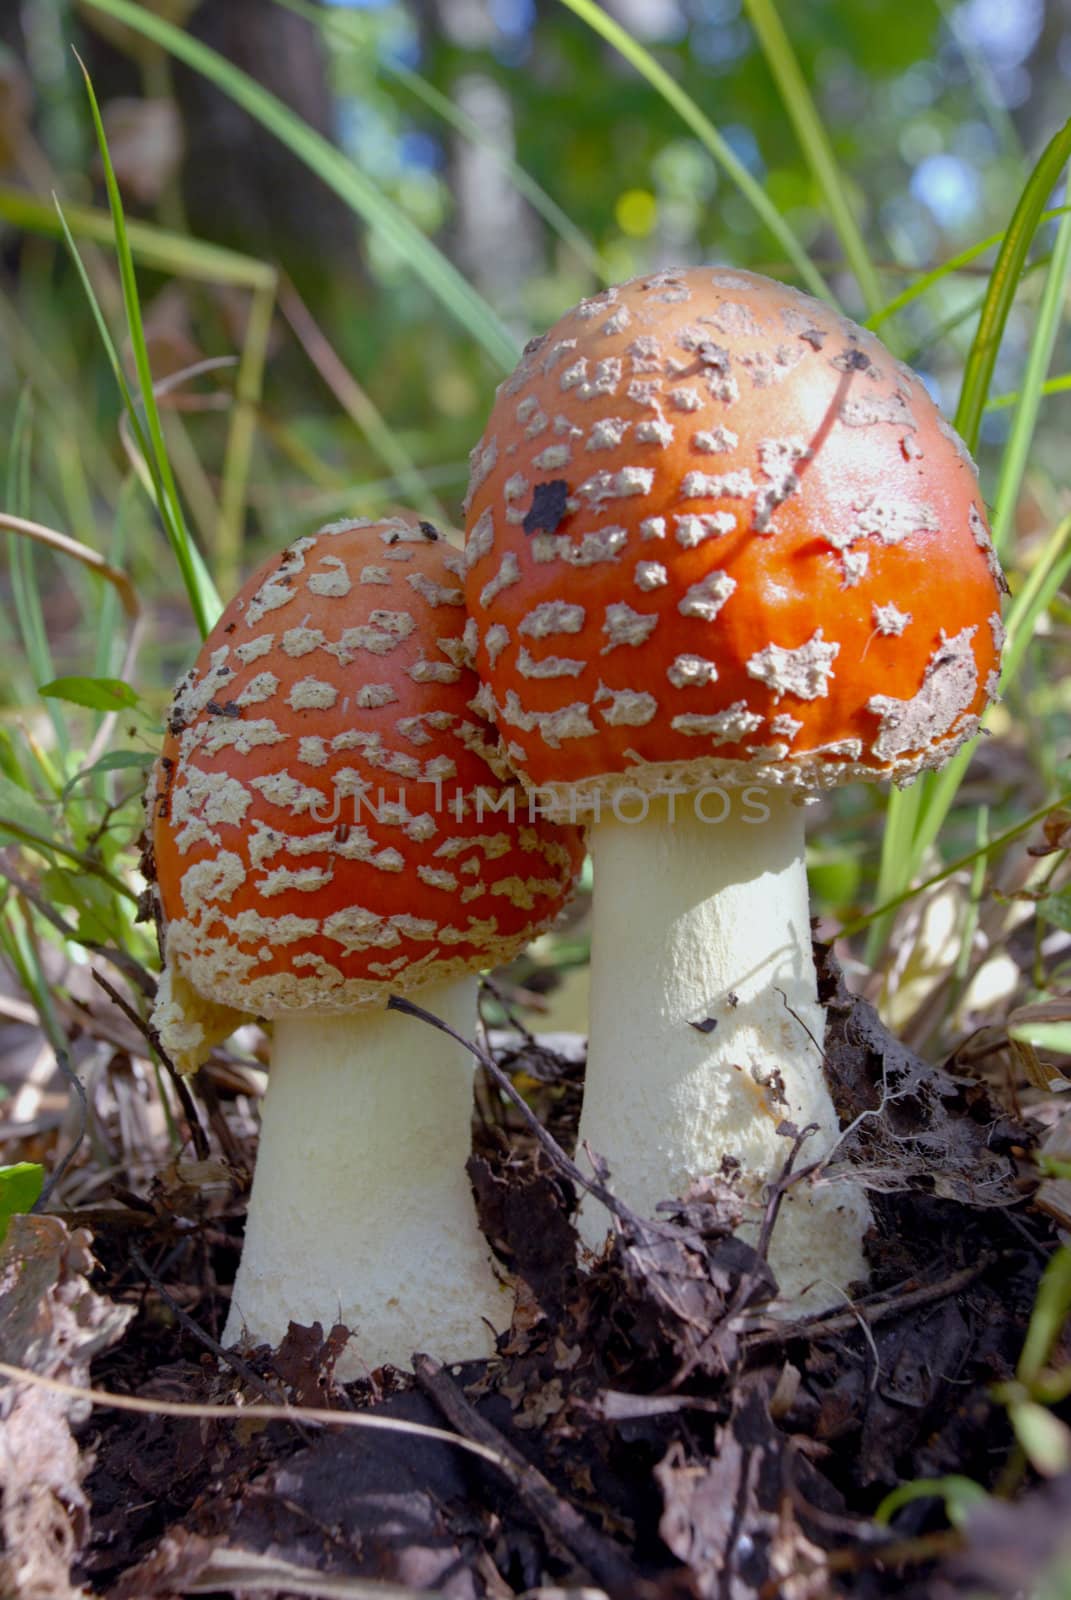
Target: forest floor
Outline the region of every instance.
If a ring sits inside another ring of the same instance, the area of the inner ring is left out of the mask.
[[[991,1084],[919,1061],[887,1033],[868,1004],[849,995],[830,952],[821,952],[821,989],[828,1008],[827,1067],[846,1135],[835,1161],[867,1182],[874,1210],[869,1291],[840,1308],[791,1324],[762,1313],[773,1284],[762,1256],[732,1236],[740,1207],[727,1181],[709,1180],[651,1222],[620,1208],[603,1256],[577,1267],[572,1146],[582,1068],[528,1041],[498,1063],[542,1116],[541,1135],[485,1069],[473,1177],[485,1232],[518,1287],[514,1322],[492,1359],[444,1370],[429,1352],[409,1375],[383,1368],[344,1388],[331,1375],[347,1331],[294,1327],[280,1351],[225,1358],[217,1343],[239,1254],[252,1138],[236,1130],[226,1082],[207,1076],[199,1147],[158,1171],[140,1194],[113,1181],[90,1206],[14,1218],[0,1262],[0,1356],[52,1384],[12,1378],[0,1393],[1,1592],[18,1600],[166,1600],[177,1595],[394,1597],[427,1590],[464,1600],[537,1592],[659,1600],[716,1600],[1063,1595],[1071,1560],[1071,1473],[1041,1479],[1025,1467],[995,1386],[1013,1381],[1057,1228],[1036,1203],[1030,1156],[1041,1131],[1036,1119]],[[908,1499],[888,1526],[873,1515],[890,1490],[921,1479],[961,1480],[955,1493]],[[125,1410],[77,1394],[88,1386],[127,1400]],[[772,1225],[790,1170],[768,1204]],[[428,1425],[453,1439],[407,1430]]]

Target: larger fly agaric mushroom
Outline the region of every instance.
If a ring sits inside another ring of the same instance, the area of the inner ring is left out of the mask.
[[[510,808],[491,729],[468,709],[477,685],[464,657],[460,556],[428,524],[397,518],[379,523],[342,522],[298,541],[255,573],[224,613],[177,693],[150,797],[152,852],[167,958],[153,1019],[164,1048],[188,1071],[244,1012],[275,1019],[270,1072],[244,1250],[225,1338],[279,1342],[290,1321],[346,1322],[358,1338],[337,1369],[344,1376],[427,1347],[446,1360],[483,1353],[510,1310],[478,1228],[465,1168],[470,1145],[473,1064],[466,1051],[423,1022],[384,1011],[390,993],[404,990],[466,1037],[475,1029],[477,969],[508,959],[555,916],[568,894],[582,855],[578,830],[528,822],[525,810]]]
[[[589,815],[595,874],[590,1047],[580,1135],[608,1160],[621,1195],[643,1210],[728,1161],[756,1202],[789,1150],[782,1123],[817,1126],[802,1159],[826,1156],[838,1129],[822,1070],[823,1013],[817,1001],[808,916],[801,796],[855,779],[905,781],[944,762],[973,733],[995,687],[1001,646],[1000,576],[970,458],[915,376],[864,331],[816,300],[751,273],[703,267],[642,277],[582,303],[532,344],[499,395],[474,460],[469,492],[466,584],[482,709],[497,721],[513,766],[551,816]],[[850,1181],[796,1188],[775,1229],[770,1258],[788,1294],[816,1285],[810,1304],[861,1275],[865,1200]],[[603,1231],[590,1204],[581,1222],[593,1242]]]

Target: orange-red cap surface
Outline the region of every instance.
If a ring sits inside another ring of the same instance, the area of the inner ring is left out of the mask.
[[[523,793],[494,773],[495,732],[468,708],[478,685],[465,659],[460,556],[426,524],[396,517],[380,523],[341,523],[298,541],[262,567],[229,605],[175,696],[168,734],[150,792],[151,836],[169,964],[205,998],[247,1012],[273,1015],[294,1008],[326,1013],[509,958],[555,916],[567,897],[583,854],[577,829],[530,823]]]
[[[970,735],[995,688],[1001,648],[1000,576],[971,460],[917,379],[865,331],[809,296],[754,274],[706,267],[656,273],[584,302],[528,348],[515,374],[502,386],[474,460],[469,492],[466,593],[474,626],[482,708],[495,717],[523,781],[575,801],[628,784],[655,790],[722,777],[821,787],[854,776],[904,778],[943,761]]]

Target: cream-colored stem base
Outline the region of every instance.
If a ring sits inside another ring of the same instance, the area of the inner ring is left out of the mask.
[[[345,1323],[354,1335],[336,1371],[346,1380],[387,1361],[404,1368],[418,1349],[449,1362],[488,1354],[493,1342],[486,1318],[498,1329],[508,1324],[512,1297],[496,1280],[478,1223],[465,1166],[470,1151],[473,1063],[468,1053],[439,1031],[404,1014],[369,1008],[347,1016],[291,1017],[277,1019],[246,1238],[224,1340],[280,1343],[289,1322]],[[414,992],[413,999],[468,1038],[476,1028],[476,978],[465,976]]]
[[[820,1049],[824,1028],[811,950],[802,813],[782,791],[727,789],[673,800],[653,802],[649,819],[634,824],[608,817],[590,831],[595,876],[591,990],[591,1032],[580,1137],[609,1161],[613,1189],[641,1214],[684,1191],[693,1178],[720,1170],[724,1159],[737,1164],[753,1207],[743,1232],[754,1241],[761,1216],[762,1186],[781,1171],[791,1145],[776,1129],[782,1119],[820,1127],[801,1152],[797,1166],[824,1155],[836,1138],[836,1119],[823,1076]],[[783,1205],[769,1255],[784,1295],[797,1311],[832,1302],[850,1281],[866,1276],[860,1240],[870,1215],[862,1194],[853,1184],[802,1185]],[[589,1197],[581,1211],[581,1235],[594,1247],[606,1236],[606,1211]],[[714,1030],[703,1034],[691,1024],[716,1018]]]

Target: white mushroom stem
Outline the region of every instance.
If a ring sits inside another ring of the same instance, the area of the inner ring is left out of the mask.
[[[489,1354],[493,1346],[492,1330],[508,1324],[512,1301],[493,1273],[488,1247],[479,1230],[466,1167],[471,1141],[473,1059],[442,1032],[413,1017],[372,1007],[342,1016],[286,1015],[275,1022],[271,1065],[245,1243],[223,1342],[280,1343],[290,1322],[345,1323],[354,1335],[335,1371],[346,1380],[388,1361],[405,1368],[419,1349],[447,1362]],[[466,1037],[474,1036],[477,978],[466,975],[426,986],[411,998]]]
[[[821,1067],[824,1014],[818,1002],[809,923],[802,809],[782,790],[725,788],[653,801],[646,819],[630,823],[604,811],[590,832],[594,879],[590,1040],[580,1137],[609,1162],[612,1188],[640,1214],[652,1215],[657,1203],[683,1193],[691,1180],[733,1163],[752,1203],[744,1234],[754,1242],[761,1219],[763,1185],[780,1173],[792,1146],[777,1124],[818,1125],[796,1162],[805,1165],[829,1151],[837,1135],[837,1121]],[[783,1204],[769,1255],[784,1297],[808,1309],[839,1299],[848,1282],[866,1276],[860,1241],[869,1217],[865,1199],[854,1183],[801,1184]],[[592,1247],[602,1243],[608,1220],[602,1207],[589,1197],[581,1212],[581,1234]],[[636,809],[634,793],[618,810]],[[706,1033],[695,1028],[709,1019],[716,1025]]]

